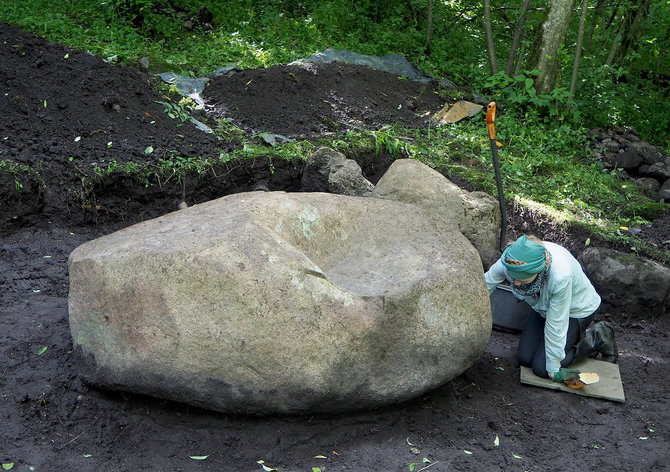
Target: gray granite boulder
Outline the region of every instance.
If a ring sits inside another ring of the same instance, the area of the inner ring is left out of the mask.
[[[348,411],[381,406],[415,397],[452,379],[470,367],[483,353],[491,331],[490,304],[477,251],[456,228],[441,216],[402,202],[319,193],[254,192],[233,195],[178,211],[86,243],[74,250],[69,259],[70,280],[69,317],[75,351],[85,362],[84,379],[100,386],[163,397],[225,412],[262,414]]]
[[[604,248],[590,247],[581,254],[580,259],[585,271],[604,301],[622,312],[641,317],[664,314],[670,307],[670,268],[659,263],[630,254]]]
[[[363,176],[361,168],[357,162],[351,159],[347,159],[342,153],[326,147],[321,147],[311,155],[306,164],[302,178],[302,190],[309,192],[328,192],[352,196],[370,196],[374,185]]]
[[[498,201],[493,197],[483,192],[469,192],[460,188],[437,171],[416,160],[402,159],[394,162],[376,185],[373,193],[375,197],[411,203],[418,205],[429,213],[439,215],[456,225],[459,230],[477,249],[486,268],[492,265],[499,256],[498,245],[498,236],[500,228],[500,210]]]

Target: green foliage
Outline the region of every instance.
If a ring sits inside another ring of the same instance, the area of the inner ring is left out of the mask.
[[[107,0],[99,3],[82,0],[5,0],[0,3],[0,21],[10,22],[61,43],[130,65],[143,55],[160,59],[163,67],[194,76],[210,75],[217,68],[231,64],[242,68],[263,67],[289,62],[330,47],[374,55],[404,54],[408,60],[434,75],[471,88],[499,105],[496,128],[503,147],[499,150],[506,198],[539,205],[610,238],[626,238],[617,228],[644,224],[665,212],[668,206],[650,200],[628,181],[592,162],[586,150],[585,129],[615,125],[634,127],[642,139],[670,148],[670,115],[665,112],[669,89],[658,82],[669,73],[670,10],[666,1],[654,1],[641,27],[638,42],[621,61],[603,67],[610,46],[619,30],[596,25],[589,50],[583,56],[574,98],[567,90],[576,37],[576,16],[557,58],[562,69],[558,85],[551,93],[537,94],[533,85],[537,72],[525,70],[508,76],[501,72],[490,77],[480,21],[481,2],[434,2],[432,47],[425,48],[426,0],[302,0],[296,3],[274,0],[232,0],[220,3],[210,0]],[[220,120],[214,131],[224,139],[236,139],[243,143],[242,149],[221,155],[219,159],[185,158],[172,153],[148,164],[110,162],[104,167],[96,168],[84,187],[126,175],[149,187],[214,174],[234,160],[264,158],[294,162],[306,159],[318,146],[327,145],[351,156],[372,152],[419,159],[455,179],[470,181],[475,188],[496,194],[490,145],[483,120],[479,117],[458,124],[420,130],[405,130],[393,125],[374,132],[360,130],[310,141],[298,141],[270,148],[237,129],[230,121]],[[493,20],[494,40],[499,53],[508,51],[519,0],[506,5],[504,16],[494,9]],[[214,12],[213,32],[183,28],[183,13],[194,16],[203,4]],[[169,97],[160,102],[169,116],[182,122],[190,119],[191,104],[176,98],[173,90],[161,91]],[[31,169],[6,160],[0,162],[0,171],[14,176],[17,192],[28,178],[40,177]],[[539,9],[528,13],[526,50],[545,16]],[[619,5],[604,5],[603,18],[609,18]],[[442,91],[445,102],[455,95]]]
[[[375,143],[375,152],[378,156],[383,153],[387,153],[395,158],[404,157],[410,157],[412,153],[410,144],[407,138],[399,136],[397,128],[393,126],[386,125],[377,131],[372,131],[369,133],[373,136]]]
[[[162,101],[155,101],[164,106],[164,111],[170,118],[175,119],[179,119],[182,123],[190,121],[191,117],[189,112],[186,106],[182,103],[178,103]]]
[[[537,93],[534,86],[535,77],[539,74],[537,70],[525,71],[513,77],[509,77],[503,71],[491,76],[483,84],[484,89],[490,96],[495,97],[497,101],[511,111],[523,116],[563,121],[566,117],[565,113],[567,108],[575,104],[571,94],[563,87],[556,87],[549,93]],[[570,117],[573,122],[577,122],[580,115],[573,112]]]
[[[36,182],[40,190],[43,190],[45,186],[44,181],[39,172],[28,165],[16,162],[10,159],[0,160],[0,175],[8,175],[13,181],[15,191],[20,194],[24,189],[24,184],[29,181]]]
[[[659,202],[645,202],[647,203],[629,205],[624,211],[625,216],[634,220],[639,218],[639,219],[651,221],[660,217],[664,214],[670,211],[670,204]],[[631,225],[635,227],[639,225]]]
[[[581,98],[580,107],[585,121],[589,123],[594,127],[605,127],[614,125],[629,126],[635,129],[642,139],[652,142],[656,142],[663,146],[670,147],[670,137],[667,132],[670,128],[670,116],[665,109],[667,100],[667,89],[660,88],[649,82],[634,78],[622,67],[603,66],[584,71],[581,85],[578,91]]]

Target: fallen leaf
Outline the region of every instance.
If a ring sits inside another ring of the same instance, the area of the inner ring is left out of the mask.
[[[646,440],[650,438],[647,437],[639,437],[640,440]]]
[[[327,459],[327,457],[323,455],[317,455],[313,457],[316,459]]]
[[[81,455],[85,458],[89,458],[92,457],[92,454],[83,454]]]
[[[503,367],[499,366],[495,368],[498,370],[503,371],[505,370]]]
[[[203,460],[207,459],[210,456],[206,455],[204,456],[189,456],[190,458],[191,459],[200,461]]]
[[[277,471],[279,469],[269,467],[264,464],[264,460],[258,460],[257,463],[261,465],[264,471],[267,472]]]
[[[422,460],[422,462],[425,464],[427,464],[432,463],[430,462],[432,461],[427,458],[425,456]]]
[[[3,470],[10,470],[14,467],[14,463],[12,462],[8,463],[3,463],[2,466]]]
[[[38,355],[42,355],[43,354],[47,351],[48,347],[49,346],[44,346],[40,348],[38,352]]]
[[[414,447],[413,446],[410,450],[411,453],[416,455],[420,454],[420,450],[418,448]]]
[[[464,450],[464,453],[468,455],[472,455],[473,454],[472,452],[468,450]]]
[[[321,469],[322,468],[316,467],[312,467],[312,472],[322,472]]]
[[[516,454],[512,454],[514,458],[518,459],[522,459],[524,457]]]
[[[500,443],[499,437],[497,434],[494,440],[494,446],[498,447]]]
[[[411,446],[415,446],[415,444],[414,444],[409,441],[409,436],[406,440],[407,444]]]
[[[149,154],[153,152],[154,150],[155,149],[151,146],[149,146],[145,148],[144,152],[145,154]]]

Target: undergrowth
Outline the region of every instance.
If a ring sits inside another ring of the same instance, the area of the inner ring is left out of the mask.
[[[399,53],[435,76],[468,86],[499,103],[497,125],[503,183],[508,202],[516,199],[544,207],[569,224],[586,225],[594,233],[623,242],[640,251],[622,228],[641,227],[668,210],[668,205],[650,200],[618,172],[605,169],[589,156],[586,128],[611,125],[632,126],[644,140],[669,148],[670,119],[663,109],[668,92],[639,79],[623,67],[583,65],[576,96],[569,95],[563,83],[547,94],[537,94],[532,85],[537,71],[522,70],[510,77],[503,73],[488,76],[480,28],[466,19],[476,13],[465,7],[454,22],[444,5],[435,9],[433,43],[429,51],[425,46],[425,24],[412,2],[352,2],[341,0],[287,2],[236,0],[225,2],[186,0],[109,0],[98,2],[82,0],[4,0],[0,5],[0,21],[9,22],[69,46],[90,51],[106,60],[133,65],[144,56],[186,76],[205,76],[226,65],[252,69],[290,62],[330,47],[374,55]],[[269,147],[258,137],[249,137],[229,121],[220,120],[214,131],[225,139],[239,139],[242,148],[213,160],[169,155],[156,164],[112,163],[87,177],[88,186],[123,174],[145,185],[162,185],[170,181],[217,172],[218,168],[239,159],[304,160],[319,146],[328,145],[350,156],[372,151],[421,160],[450,177],[470,182],[474,188],[496,195],[496,188],[489,140],[481,114],[468,122],[419,130],[404,130],[393,125],[374,132],[362,130],[308,141],[300,141]],[[192,111],[190,104],[178,100],[172,90],[163,104],[167,113],[185,122]],[[203,4],[213,12],[212,29],[196,22],[192,29],[184,28],[184,19],[195,17]],[[561,52],[560,61],[567,62],[571,57]]]

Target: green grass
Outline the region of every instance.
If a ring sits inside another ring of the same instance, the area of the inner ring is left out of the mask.
[[[479,28],[468,21],[452,21],[445,5],[437,8],[432,51],[424,50],[425,32],[421,16],[407,10],[411,2],[355,2],[348,0],[331,0],[298,2],[234,0],[224,2],[180,0],[174,2],[193,16],[203,3],[213,10],[215,28],[210,32],[182,28],[183,17],[159,0],[3,0],[0,4],[0,19],[77,49],[85,49],[105,59],[132,65],[145,55],[166,68],[192,76],[204,76],[227,64],[243,68],[266,67],[307,56],[330,47],[377,55],[399,53],[431,73],[459,84],[471,84],[477,92],[494,98],[507,109],[496,120],[506,199],[534,207],[569,225],[582,225],[594,233],[652,254],[654,247],[641,248],[619,228],[641,226],[668,210],[668,205],[649,200],[631,182],[593,162],[587,150],[585,128],[613,124],[635,127],[643,138],[669,147],[667,132],[670,120],[663,111],[664,93],[644,83],[621,82],[622,69],[584,67],[581,94],[573,99],[560,86],[554,93],[537,96],[529,86],[534,71],[525,71],[517,77],[487,76]],[[387,127],[374,133],[362,130],[311,141],[298,141],[270,148],[255,137],[248,137],[228,121],[220,120],[214,131],[225,139],[236,138],[243,142],[243,149],[209,160],[171,156],[155,164],[111,164],[90,176],[88,186],[121,176],[129,176],[146,185],[159,185],[191,175],[203,176],[239,159],[304,160],[319,146],[328,145],[350,156],[372,152],[387,152],[394,156],[416,158],[452,177],[472,182],[476,188],[495,195],[496,191],[490,145],[482,115],[471,120],[448,126],[418,130]],[[190,106],[170,93],[171,100],[165,109],[180,119]],[[14,175],[27,172],[5,162],[0,170]],[[463,9],[460,19],[477,14]],[[566,114],[567,103],[573,106]]]

